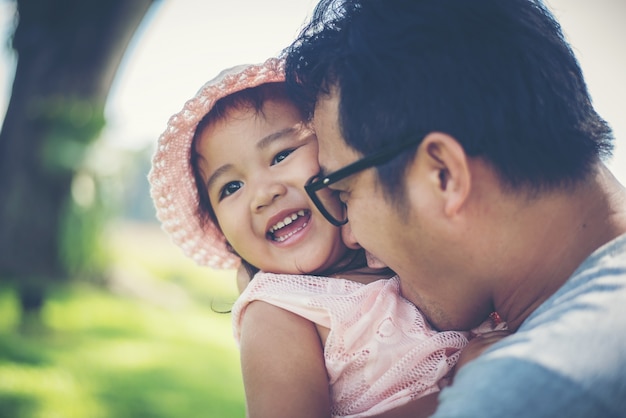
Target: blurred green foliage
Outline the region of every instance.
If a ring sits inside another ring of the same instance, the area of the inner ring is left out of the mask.
[[[45,140],[41,145],[41,161],[43,166],[49,174],[73,172],[79,170],[89,150],[89,146],[96,141],[105,125],[103,105],[96,105],[91,101],[75,97],[54,97],[50,99],[36,101],[29,110],[29,118],[32,123],[42,126],[46,133]]]
[[[115,180],[110,176],[106,176],[98,166],[93,155],[103,151],[101,146],[95,141],[105,125],[104,110],[101,106],[95,108],[91,102],[74,98],[67,100],[57,98],[41,105],[40,115],[52,128],[42,146],[42,159],[44,167],[53,173],[67,171],[72,173],[71,192],[63,208],[59,231],[59,256],[66,272],[71,276],[78,276],[92,280],[101,278],[109,261],[102,244],[101,236],[106,224],[113,216],[118,203],[107,185]]]
[[[71,281],[53,286],[42,310],[43,325],[25,331],[19,327],[20,314],[16,291],[9,283],[0,287],[0,418],[126,418],[245,417],[245,407],[237,350],[233,340],[229,314],[217,313],[214,309],[227,310],[236,297],[233,272],[217,272],[195,266],[154,227],[124,225],[110,227],[107,239],[111,249],[110,281],[105,286],[83,281]]]
[[[106,266],[110,261],[108,252],[104,246],[101,237],[107,221],[112,217],[113,208],[104,203],[103,197],[98,192],[101,188],[96,188],[96,183],[93,177],[82,174],[78,174],[74,179],[72,186],[73,192],[73,199],[68,200],[63,211],[59,240],[59,252],[64,266],[69,275],[95,281],[102,279],[106,270]],[[91,193],[99,195],[91,200],[97,199],[97,203],[82,204],[79,197]],[[81,188],[80,181],[87,185],[82,188],[92,187],[92,191],[73,191]]]

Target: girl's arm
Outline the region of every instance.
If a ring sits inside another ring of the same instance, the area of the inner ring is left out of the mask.
[[[371,417],[372,418],[423,418],[430,417],[436,410],[438,403],[438,392],[430,394],[409,402],[406,404],[394,409]]]
[[[248,414],[249,418],[294,418],[330,418],[329,384],[324,361],[323,348],[315,325],[306,319],[262,301],[254,301],[248,305],[242,319],[240,343],[241,362]]]

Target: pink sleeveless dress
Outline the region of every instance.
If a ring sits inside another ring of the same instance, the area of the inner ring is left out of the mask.
[[[348,280],[325,277],[258,273],[233,306],[232,313],[235,340],[239,343],[241,319],[249,302],[261,300],[296,314],[330,330],[324,349],[324,356],[329,378],[333,417],[364,417],[378,414],[439,390],[440,384],[456,364],[461,350],[468,342],[467,333],[453,332],[437,332],[431,329],[415,306],[400,296],[398,277],[380,280],[366,285]]]

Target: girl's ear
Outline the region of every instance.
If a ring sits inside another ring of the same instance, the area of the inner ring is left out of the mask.
[[[454,217],[462,209],[468,198],[471,187],[471,175],[468,157],[460,143],[453,137],[447,134],[439,132],[431,132],[422,141],[412,165],[410,172],[419,177],[419,182],[428,188],[428,195],[436,199],[446,217]],[[419,195],[414,197],[418,199]]]

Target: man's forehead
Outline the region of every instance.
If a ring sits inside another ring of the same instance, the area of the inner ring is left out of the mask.
[[[328,125],[338,125],[339,96],[336,91],[331,91],[330,93],[319,95],[315,105],[313,116],[313,126],[317,129],[321,129],[331,127]]]
[[[339,98],[337,94],[331,92],[331,94],[320,96],[316,104],[312,124],[318,139],[319,149],[319,162],[324,172],[334,171],[351,161],[350,149],[347,146],[342,135],[339,124],[338,107]]]

